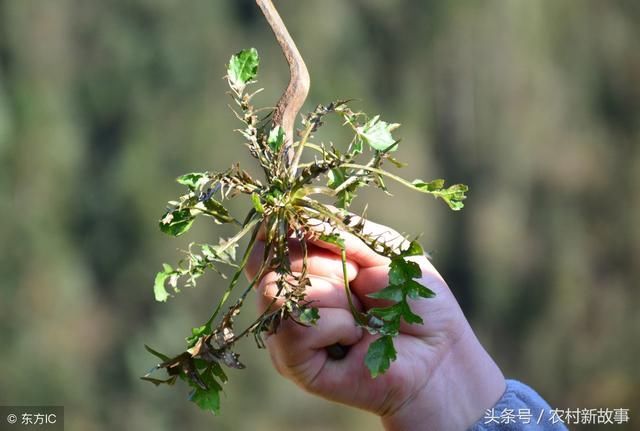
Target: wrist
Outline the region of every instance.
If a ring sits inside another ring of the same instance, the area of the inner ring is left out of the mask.
[[[487,409],[491,408],[502,396],[506,387],[505,379],[501,371],[483,347],[469,326],[467,325],[463,334],[443,355],[427,382],[417,393],[407,400],[395,411],[381,418],[386,431],[427,430],[450,431],[464,431],[480,419]]]

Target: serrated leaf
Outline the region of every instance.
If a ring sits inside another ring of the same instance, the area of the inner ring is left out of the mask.
[[[390,363],[396,359],[396,351],[393,345],[392,337],[386,334],[370,344],[368,351],[365,358],[365,363],[370,372],[372,378],[375,378],[384,373],[389,369]]]
[[[394,285],[390,285],[385,288],[379,291],[368,294],[367,296],[374,299],[379,299],[390,300],[396,302],[402,301],[404,298],[404,294],[403,290],[400,286]]]
[[[403,312],[402,308],[401,303],[397,303],[389,307],[376,307],[369,309],[369,313],[381,319],[386,322],[392,322],[399,319]]]
[[[425,192],[433,192],[438,191],[442,189],[445,183],[445,179],[439,179],[433,180],[429,182],[426,182],[422,180],[416,179],[412,183],[415,187]]]
[[[400,256],[406,257],[413,256],[420,256],[424,255],[424,251],[421,245],[415,240],[411,241],[407,249],[401,251]]]
[[[163,271],[157,273],[154,282],[154,292],[155,300],[159,302],[165,302],[170,296],[165,287],[165,283],[166,279],[171,275]]]
[[[391,259],[389,273],[389,283],[395,285],[400,285],[414,278],[419,278],[422,274],[420,267],[416,262],[405,260],[402,256]]]
[[[436,293],[427,287],[414,280],[410,280],[403,285],[403,289],[406,293],[408,297],[412,299],[425,298],[430,298],[436,296]]]
[[[174,236],[180,236],[189,230],[192,225],[195,218],[189,209],[185,209],[181,210],[177,210],[165,213],[159,222],[159,226],[162,232]]]
[[[463,200],[467,198],[465,194],[468,190],[468,186],[461,184],[455,184],[445,189],[444,186],[445,183],[443,179],[439,179],[429,182],[425,182],[422,180],[417,179],[412,182],[413,186],[418,190],[427,193],[429,193],[444,200],[452,210],[457,211],[464,207]]]
[[[284,144],[285,140],[285,133],[283,128],[279,124],[272,129],[269,134],[267,139],[267,143],[269,147],[273,152],[277,153],[281,149]]]
[[[405,322],[409,324],[422,324],[423,320],[420,316],[413,313],[409,305],[406,301],[403,301],[397,304],[401,311],[401,315]]]
[[[380,319],[384,322],[384,326],[380,330],[381,333],[390,334],[395,334],[400,325],[400,318],[404,319],[408,324],[420,324],[424,322],[421,317],[413,313],[405,297],[406,295],[401,289],[399,294],[400,298],[397,303],[389,307],[381,307],[371,308],[369,311],[370,314]],[[398,286],[388,286],[391,288],[402,289]],[[379,299],[390,299],[388,298],[376,298]]]
[[[400,124],[390,124],[383,121],[379,120],[379,116],[375,116],[362,126],[356,128],[356,132],[361,139],[377,151],[395,151],[397,148],[397,144],[391,133],[391,131],[398,127]]]
[[[197,388],[191,393],[190,400],[200,407],[202,410],[211,411],[214,415],[218,415],[220,411],[220,391],[214,388],[211,388],[207,390],[201,388]]]
[[[207,178],[207,174],[203,173],[188,173],[177,178],[176,180],[178,183],[186,186],[192,191],[196,190],[200,181]]]
[[[219,414],[220,408],[220,393],[223,389],[215,379],[211,369],[207,369],[199,375],[201,380],[206,386],[206,389],[200,387],[192,382],[189,383],[195,388],[190,396],[190,400],[197,404],[201,409],[209,411],[215,415]]]
[[[465,194],[468,190],[468,186],[461,184],[455,184],[444,190],[440,193],[440,197],[447,203],[452,210],[456,211],[462,209],[464,206],[463,200],[467,198]]]
[[[257,75],[259,63],[259,57],[256,48],[250,48],[241,51],[232,56],[228,64],[227,75],[231,86],[237,90],[242,91],[246,85],[246,84],[255,79]]]

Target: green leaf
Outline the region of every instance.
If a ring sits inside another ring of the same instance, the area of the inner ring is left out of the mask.
[[[420,316],[413,313],[409,305],[406,301],[401,301],[403,302],[398,303],[399,309],[400,309],[402,318],[409,324],[422,324],[423,320]]]
[[[226,383],[228,380],[228,378],[226,374],[218,362],[211,362],[211,368],[212,372],[222,383]]]
[[[395,285],[401,285],[414,278],[419,278],[422,274],[420,267],[417,263],[406,260],[402,257],[395,257],[390,261],[389,278],[389,283]]]
[[[165,213],[159,223],[160,230],[168,235],[177,236],[181,235],[189,230],[192,225],[195,218],[189,209],[184,209],[182,210],[176,210]]]
[[[282,147],[284,143],[285,139],[285,133],[283,128],[279,124],[272,129],[269,134],[267,139],[267,143],[273,152],[277,153]]]
[[[335,189],[345,182],[347,178],[346,169],[344,168],[333,168],[328,173],[328,181],[327,186],[332,189]]]
[[[445,189],[444,186],[445,183],[443,179],[439,179],[429,182],[425,182],[422,180],[417,179],[412,182],[414,187],[420,191],[431,194],[444,200],[452,210],[457,211],[464,207],[463,200],[467,198],[465,194],[468,190],[468,186],[461,184],[455,184]]]
[[[210,330],[210,326],[208,325],[202,325],[204,326],[196,327],[192,328],[192,334],[190,337],[186,337],[186,340],[189,348],[193,347],[195,345],[199,338],[208,334],[209,334]]]
[[[207,388],[206,390],[198,386],[192,382],[189,384],[195,388],[190,397],[190,400],[197,404],[201,409],[209,411],[215,415],[219,414],[220,408],[220,393],[223,389],[215,379],[211,369],[207,369],[200,374],[200,378]]]
[[[214,364],[200,358],[193,358],[193,362],[195,366],[198,370],[201,370],[206,368],[210,366],[210,364]]]
[[[258,70],[259,62],[259,57],[256,48],[249,48],[241,51],[232,56],[229,62],[227,73],[228,78],[231,86],[237,90],[242,91],[246,85],[246,84],[255,79]]]
[[[403,312],[403,310],[400,302],[388,307],[376,307],[369,309],[369,313],[381,319],[386,322],[392,322],[399,319]]]
[[[345,243],[343,239],[337,234],[321,234],[319,237],[320,240],[325,242],[331,244],[335,245],[343,249],[345,248]]]
[[[461,184],[455,184],[444,190],[440,193],[440,197],[447,203],[452,210],[456,211],[462,209],[464,206],[463,200],[467,198],[465,194],[468,190],[468,186]]]
[[[254,208],[258,213],[263,214],[265,210],[263,205],[262,205],[260,197],[258,193],[254,192],[251,196],[252,201]]]
[[[426,298],[430,298],[436,296],[435,292],[425,286],[414,280],[409,280],[402,287],[404,291],[411,299]]]
[[[211,388],[207,390],[200,388],[196,388],[190,397],[190,400],[199,406],[202,410],[211,411],[214,415],[218,415],[220,410],[220,391],[216,388]]]
[[[389,300],[397,302],[404,300],[404,294],[403,290],[400,286],[394,285],[390,285],[379,291],[368,294],[367,296],[374,299],[382,299]]]
[[[392,336],[386,335],[377,339],[377,340],[370,344],[368,351],[365,358],[365,363],[370,372],[372,378],[375,378],[384,373],[389,369],[390,363],[396,359],[396,351],[393,345]]]
[[[150,353],[162,360],[164,362],[169,360],[170,359],[168,356],[161,353],[153,349],[147,345],[145,343],[145,349]]]
[[[400,255],[401,256],[405,257],[414,256],[420,256],[424,255],[424,251],[421,245],[415,240],[409,244],[408,248],[402,251]]]
[[[430,193],[441,190],[445,183],[445,179],[439,179],[433,180],[429,182],[425,182],[419,179],[415,179],[412,183],[415,187],[421,190],[421,191]]]
[[[400,329],[401,319],[401,315],[398,311],[392,320],[384,320],[380,318],[374,314],[375,310],[369,310],[367,314],[368,331],[372,334],[376,334],[387,335],[394,337],[398,335]],[[376,310],[384,310],[382,307]],[[373,325],[370,323],[374,323]]]
[[[362,181],[355,181],[355,182],[338,193],[335,205],[339,208],[343,208],[344,209],[348,207],[356,196],[355,190],[362,185]],[[327,186],[332,189],[336,189],[346,181],[349,177],[345,168],[333,168],[328,173],[328,181]]]
[[[383,121],[379,120],[379,116],[375,116],[362,126],[356,128],[356,132],[358,136],[374,149],[380,151],[395,151],[397,148],[397,142],[392,136],[391,131],[398,127],[400,124],[389,124]]]
[[[154,294],[156,301],[164,302],[168,299],[169,295],[165,288],[165,281],[170,275],[169,273],[162,271],[157,273],[155,278],[154,285]]]
[[[186,186],[192,191],[196,190],[200,181],[209,177],[204,173],[188,173],[177,178],[176,181],[181,184]]]
[[[389,307],[381,307],[371,308],[368,312],[370,316],[373,316],[383,321],[383,325],[379,328],[377,328],[377,332],[387,335],[395,336],[399,330],[401,321],[402,318],[409,324],[422,324],[423,320],[420,316],[413,313],[407,301],[405,300],[403,294],[403,298],[395,304]]]
[[[204,214],[211,217],[217,222],[220,223],[229,223],[234,221],[234,219],[229,213],[227,209],[220,202],[210,197],[203,202],[203,203],[208,212]]]

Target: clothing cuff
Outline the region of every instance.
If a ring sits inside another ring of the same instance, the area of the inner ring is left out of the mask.
[[[503,395],[496,405],[486,411],[483,417],[472,426],[468,431],[567,431],[566,427],[557,413],[540,395],[531,388],[523,383],[515,380],[506,380],[506,389]]]

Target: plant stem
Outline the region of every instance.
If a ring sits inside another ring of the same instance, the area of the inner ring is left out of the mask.
[[[243,235],[247,233],[250,228],[254,229],[248,245],[243,256],[243,258],[239,266],[217,306],[214,312],[205,325],[210,326],[217,316],[225,302],[226,302],[232,291],[235,287],[247,263],[252,250],[253,250],[259,229],[258,223],[260,219],[259,218],[255,218],[241,231],[220,250],[224,251],[228,248],[230,243],[238,241]]]
[[[295,119],[298,112],[304,103],[308,93],[310,85],[310,81],[309,74],[303,59],[298,50],[285,25],[273,4],[271,0],[256,0],[257,5],[260,7],[274,34],[281,48],[289,66],[290,74],[290,81],[284,93],[275,108],[273,116],[273,121],[274,125],[281,125],[285,132],[286,140],[289,144],[293,144],[293,134]]]
[[[197,207],[187,206],[189,207],[182,207],[185,209],[199,211],[206,215],[207,215],[217,220],[219,216],[219,214],[217,214],[208,210]],[[232,217],[232,221],[235,225],[239,226],[243,226],[243,224],[238,220],[234,217]]]
[[[346,163],[341,165],[341,167],[347,167],[351,168],[364,170],[376,173],[387,177],[394,180],[403,185],[414,190],[425,193],[425,190],[419,188],[414,185],[410,182],[402,178],[384,170],[369,166],[365,165],[356,164],[350,163]]]
[[[267,265],[269,261],[270,249],[269,245],[265,244],[265,248],[263,258],[259,269],[254,277],[241,295],[239,300],[244,300],[248,294],[252,290],[256,283],[260,280],[264,273],[267,268]]]
[[[377,158],[372,158],[367,165],[363,165],[359,172],[347,179],[347,180],[334,190],[336,194],[346,189],[360,179],[357,177],[362,174],[366,170],[371,169],[373,164],[376,162]],[[348,164],[342,164],[341,167],[352,167]]]
[[[290,180],[293,181],[297,172],[298,166],[307,141],[311,133],[313,127],[310,123],[305,130],[302,137],[298,144],[298,147],[291,164],[290,176]]]
[[[347,267],[346,252],[345,247],[341,247],[341,257],[343,276],[343,280],[345,291],[347,297],[350,310],[354,318],[358,324],[362,326],[366,326],[367,322],[363,317],[361,312],[354,305],[348,279]]]

